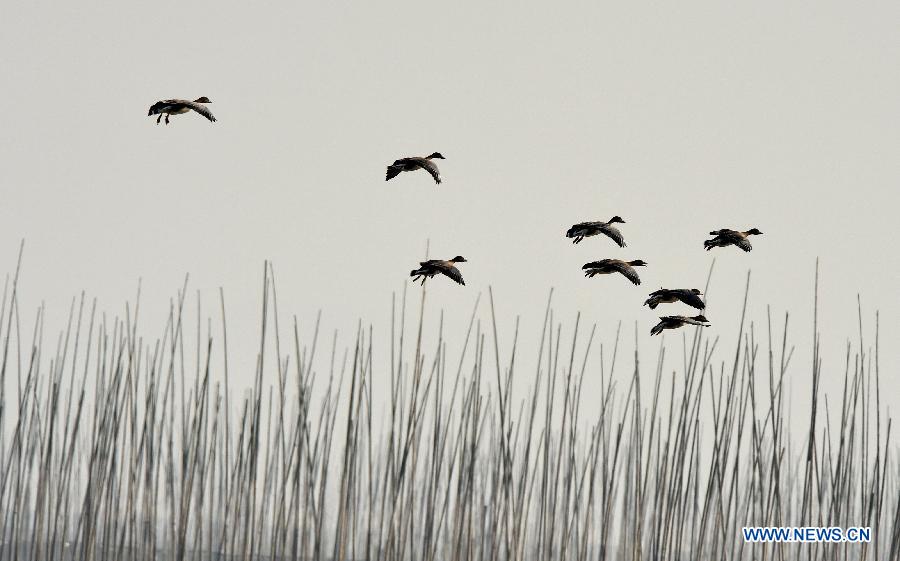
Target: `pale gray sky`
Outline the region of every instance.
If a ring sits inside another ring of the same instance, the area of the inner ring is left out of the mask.
[[[464,323],[476,295],[492,284],[506,329],[520,312],[527,330],[539,332],[546,293],[554,285],[557,312],[569,318],[579,309],[607,341],[621,318],[629,329],[638,320],[645,346],[657,314],[640,307],[648,292],[660,286],[702,288],[712,256],[718,257],[707,314],[719,334],[733,337],[747,268],[753,268],[751,319],[764,322],[766,302],[777,316],[793,311],[792,336],[800,346],[810,338],[814,259],[821,258],[823,352],[833,378],[843,371],[844,339],[857,336],[856,295],[860,294],[869,325],[876,307],[881,309],[884,381],[898,389],[896,340],[900,337],[900,258],[896,249],[900,135],[900,4],[831,2],[521,3],[167,2],[136,4],[106,0],[75,3],[7,2],[0,22],[3,122],[0,138],[1,262],[12,271],[19,240],[26,239],[23,305],[49,305],[49,327],[61,327],[71,297],[84,289],[110,311],[121,311],[143,277],[145,328],[158,334],[168,301],[188,271],[212,314],[220,285],[228,298],[234,352],[253,357],[263,259],[275,262],[282,314],[297,313],[306,322],[322,307],[328,327],[352,331],[358,318],[386,328],[392,291],[400,291],[430,238],[432,258],[464,254],[465,288],[436,278],[428,300],[445,308],[453,325]],[[604,256],[647,260],[639,289],[620,278],[583,279],[579,266]],[[210,97],[215,125],[194,114],[174,117],[170,126],[156,126],[146,109],[158,99]],[[573,222],[610,218],[621,214],[627,249],[594,237],[575,247],[563,235]],[[384,182],[384,167],[398,157],[443,152],[441,187],[420,171]],[[762,229],[750,255],[731,248],[706,253],[701,242],[713,227]],[[809,364],[808,346],[794,359]]]

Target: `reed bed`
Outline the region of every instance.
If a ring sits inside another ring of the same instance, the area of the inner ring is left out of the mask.
[[[746,559],[899,559],[900,551],[900,472],[879,385],[877,318],[874,350],[864,339],[862,312],[858,337],[847,344],[845,365],[829,365],[830,376],[843,370],[843,394],[829,399],[819,390],[823,371],[817,323],[813,347],[797,353],[789,341],[789,317],[771,318],[760,328],[743,317],[733,319],[740,331],[731,351],[699,328],[680,331],[654,350],[655,364],[627,351],[624,333],[604,345],[578,317],[559,322],[549,297],[537,347],[519,348],[519,327],[500,335],[491,292],[475,302],[464,333],[445,335],[443,317],[426,322],[427,293],[419,289],[394,297],[390,348],[373,349],[373,330],[359,325],[346,348],[319,332],[319,320],[305,324],[313,335],[302,342],[300,321],[279,318],[272,268],[264,267],[258,355],[250,389],[230,380],[225,298],[205,320],[198,304],[196,324],[187,320],[191,303],[184,288],[172,303],[162,336],[149,340],[137,331],[138,303],[128,306],[123,318],[107,319],[83,296],[72,303],[67,327],[52,346],[44,342],[43,310],[36,312],[33,329],[25,333],[17,297],[18,273],[6,282],[0,313],[0,436],[0,560],[388,560],[392,561]],[[741,527],[752,526],[871,526],[870,544],[744,544]],[[789,376],[798,395],[785,393]],[[801,409],[804,426],[790,423]]]

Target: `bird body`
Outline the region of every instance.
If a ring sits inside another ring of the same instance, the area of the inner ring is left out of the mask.
[[[620,216],[614,216],[607,222],[598,221],[590,222],[584,222],[573,225],[566,233],[566,238],[572,238],[574,244],[578,244],[586,237],[594,236],[602,233],[612,239],[615,243],[621,247],[625,247],[625,241],[620,231],[611,224],[617,223],[626,223]]]
[[[666,289],[662,288],[652,293],[644,304],[650,307],[650,309],[654,309],[661,303],[672,303],[680,301],[690,306],[701,310],[705,308],[705,302],[699,297],[703,294],[697,289]]]
[[[620,273],[635,285],[639,285],[641,281],[634,267],[648,265],[643,260],[625,261],[617,259],[603,259],[603,260],[587,263],[582,268],[585,272],[586,277],[592,277],[599,274],[605,274]]]
[[[761,235],[762,233],[756,227],[746,231],[739,231],[728,229],[723,229],[711,231],[710,235],[715,236],[711,239],[704,241],[704,246],[707,251],[715,247],[725,247],[730,245],[734,245],[746,252],[752,251],[752,246],[747,238],[751,235]]]
[[[691,317],[681,316],[661,316],[658,324],[651,329],[651,336],[660,334],[663,330],[680,328],[685,325],[694,325],[702,327],[706,327],[710,324],[703,314]]]
[[[169,116],[186,113],[192,110],[203,116],[213,123],[216,119],[208,108],[204,104],[212,103],[208,98],[204,96],[193,101],[178,99],[172,99],[159,101],[153,104],[149,109],[148,116],[159,115],[156,121],[158,125],[160,121],[165,116],[165,123],[169,124]]]
[[[455,264],[468,261],[463,256],[457,256],[449,260],[431,260],[419,262],[420,268],[411,271],[410,276],[413,277],[414,282],[420,280],[423,285],[426,280],[438,274],[443,274],[451,279],[461,285],[466,285],[460,272]]]
[[[435,152],[430,155],[425,157],[407,157],[396,160],[392,164],[387,167],[386,180],[387,181],[395,177],[405,171],[414,171],[420,169],[426,170],[433,178],[436,184],[441,184],[441,179],[438,167],[432,160],[437,159],[445,159],[440,153]]]

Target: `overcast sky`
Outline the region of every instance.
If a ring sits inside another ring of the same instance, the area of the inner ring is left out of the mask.
[[[251,360],[255,349],[263,259],[274,261],[282,314],[296,314],[308,325],[321,307],[327,327],[352,331],[358,319],[387,329],[392,292],[401,291],[430,239],[431,257],[464,256],[465,288],[439,277],[430,284],[429,301],[455,325],[464,324],[477,294],[492,286],[505,330],[520,313],[526,330],[537,333],[551,286],[560,318],[573,318],[577,310],[608,341],[620,319],[629,330],[639,325],[643,345],[659,345],[648,336],[658,314],[640,306],[648,292],[661,286],[702,288],[713,257],[717,258],[709,300],[710,333],[733,343],[747,270],[752,269],[750,319],[765,323],[767,303],[776,317],[792,311],[791,335],[799,346],[810,340],[815,259],[821,258],[821,316],[829,388],[842,375],[846,337],[857,338],[857,293],[868,330],[881,309],[883,388],[900,391],[898,365],[900,253],[896,250],[900,137],[900,3],[776,2],[743,3],[523,2],[180,2],[127,3],[103,0],[73,3],[16,1],[4,5],[0,26],[2,129],[0,133],[0,264],[12,272],[20,239],[27,243],[21,298],[26,311],[48,304],[48,334],[62,327],[71,297],[85,290],[111,313],[121,312],[143,278],[144,330],[158,336],[169,302],[186,274],[215,318],[218,286],[228,298],[232,351]],[[574,222],[607,218],[622,215],[626,249],[596,237],[574,246],[563,235]],[[209,97],[217,123],[194,114],[175,116],[167,127],[146,114],[157,99]],[[640,288],[619,277],[583,278],[581,264],[605,257],[646,260]],[[384,182],[384,167],[398,157],[433,153],[442,152],[440,187],[421,171]],[[702,251],[707,231],[722,227],[763,230],[749,255],[734,248]],[[810,364],[808,343],[794,359]]]

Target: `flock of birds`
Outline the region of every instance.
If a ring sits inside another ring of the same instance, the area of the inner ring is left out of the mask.
[[[676,329],[686,325],[707,326],[711,324],[704,315],[705,303],[699,289],[661,289],[650,293],[644,304],[655,310],[659,304],[681,302],[702,312],[692,317],[682,315],[660,316],[660,322],[651,329],[651,335],[657,335],[668,329]],[[212,122],[217,120],[206,105],[212,102],[205,96],[193,100],[173,99],[158,101],[149,108],[148,116],[158,115],[157,124],[163,119],[168,126],[170,116],[194,111]],[[626,247],[623,235],[613,224],[626,222],[619,216],[614,216],[605,222],[601,221],[584,222],[573,225],[565,234],[576,245],[586,238],[602,234],[610,238],[620,247]],[[641,285],[641,280],[634,267],[647,266],[644,260],[602,259],[584,264],[582,268],[586,277],[590,278],[599,275],[619,273],[636,285]],[[410,272],[413,282],[420,281],[423,285],[426,280],[438,275],[444,275],[460,285],[466,285],[457,265],[467,261],[461,255],[448,260],[428,260],[419,263],[419,267]],[[424,170],[430,174],[437,185],[441,183],[440,171],[434,160],[445,159],[438,151],[423,157],[405,157],[396,160],[387,167],[386,181],[406,172]],[[763,234],[756,227],[745,231],[722,229],[711,231],[712,238],[704,241],[704,247],[707,251],[717,247],[735,246],[746,252],[752,251],[749,236]]]

